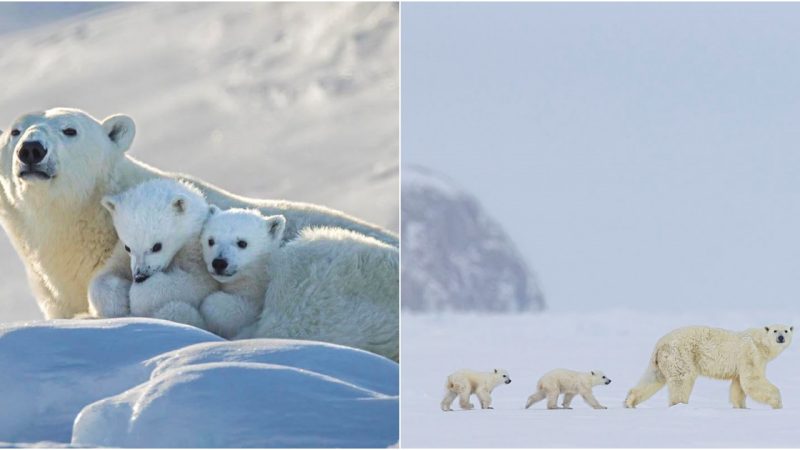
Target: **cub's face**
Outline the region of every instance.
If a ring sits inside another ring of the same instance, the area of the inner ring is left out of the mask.
[[[154,274],[167,269],[178,252],[189,243],[194,243],[202,230],[203,223],[209,211],[205,201],[199,193],[172,191],[153,187],[173,183],[168,180],[156,180],[141,185],[119,195],[103,198],[103,206],[111,213],[116,231],[121,242],[130,256],[131,272],[135,282],[140,283],[145,281]]]
[[[41,192],[53,197],[86,198],[92,193],[98,180],[105,179],[113,165],[129,147],[135,133],[134,123],[129,117],[121,115],[112,116],[101,122],[79,110],[59,108],[24,115],[14,121],[0,137],[0,164],[3,178],[12,179],[20,196],[30,192]]]
[[[506,370],[500,369],[494,369],[495,376],[503,383],[506,384],[510,384],[511,382],[510,376],[508,372]]]
[[[764,327],[767,341],[770,346],[779,348],[781,350],[789,346],[791,342],[793,333],[793,326],[791,326],[780,324],[776,324]]]
[[[592,378],[592,385],[596,386],[599,385],[607,385],[611,383],[611,379],[606,376],[603,372],[598,370],[590,371]]]
[[[210,275],[219,282],[226,283],[239,279],[243,272],[256,266],[264,264],[264,258],[280,246],[285,228],[285,218],[281,215],[265,217],[253,210],[235,209],[224,211],[212,206],[210,216],[204,227],[201,239],[205,264]],[[264,272],[268,269],[263,267]]]

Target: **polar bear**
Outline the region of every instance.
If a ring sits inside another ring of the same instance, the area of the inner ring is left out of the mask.
[[[565,369],[555,369],[542,376],[537,383],[537,392],[529,396],[525,408],[529,408],[537,402],[547,398],[547,409],[559,409],[557,404],[559,395],[564,393],[562,409],[571,409],[571,402],[576,395],[580,395],[593,409],[608,409],[597,401],[592,392],[593,386],[608,385],[612,381],[602,371],[596,370],[588,372],[581,372]]]
[[[270,273],[271,257],[281,244],[285,227],[285,218],[281,215],[264,217],[258,211],[234,208],[223,212],[213,205],[201,236],[204,265],[210,276],[220,283],[220,290],[209,295],[201,304],[201,312],[209,330],[227,339],[233,338],[247,326],[255,323],[262,309]]]
[[[0,137],[0,222],[25,265],[32,290],[46,318],[68,318],[88,313],[87,293],[89,282],[97,271],[113,272],[114,262],[104,267],[110,256],[126,259],[124,252],[114,252],[117,242],[111,218],[99,201],[105,196],[118,194],[144,181],[155,178],[181,179],[193,182],[206,196],[209,202],[225,209],[233,207],[254,208],[266,215],[283,214],[287,220],[285,240],[294,238],[301,229],[310,226],[330,226],[353,230],[394,246],[398,244],[397,235],[337,211],[310,204],[282,201],[252,199],[236,196],[211,185],[184,175],[164,172],[141,163],[126,154],[134,139],[135,125],[130,117],[118,114],[99,120],[78,109],[57,108],[19,116]],[[119,282],[113,276],[109,284]]]
[[[688,403],[696,377],[703,376],[723,380],[731,380],[730,400],[734,408],[746,408],[746,396],[777,409],[783,407],[779,389],[765,378],[766,365],[791,344],[793,327],[779,324],[738,332],[702,326],[694,326],[677,329],[664,336],[657,342],[646,371],[638,385],[630,390],[624,404],[627,408],[632,408],[651,397],[666,384],[669,390],[669,400],[670,406],[680,403]]]
[[[363,349],[397,361],[399,357],[399,272],[398,249],[375,239],[349,230],[322,227],[304,229],[297,238],[287,243],[272,256],[267,267],[269,281],[259,321],[239,334],[236,338],[281,338],[323,341]],[[259,220],[254,216],[250,216],[251,220]]]
[[[498,386],[502,384],[510,384],[511,380],[507,371],[502,369],[495,369],[491,372],[479,372],[467,369],[463,369],[453,373],[447,377],[445,386],[446,394],[440,405],[443,411],[452,411],[451,406],[456,397],[459,397],[459,403],[461,408],[465,410],[473,409],[473,405],[470,401],[471,394],[475,394],[479,399],[482,409],[493,409],[491,405],[491,393]]]
[[[114,317],[126,315],[127,309],[132,316],[160,318],[206,329],[205,321],[198,310],[202,300],[219,289],[219,285],[205,270],[200,239],[203,226],[209,214],[209,206],[200,191],[189,183],[166,179],[156,179],[142,183],[118,195],[103,197],[102,204],[110,213],[122,247],[130,259],[130,273],[133,279],[128,293],[121,290],[91,296],[91,309],[98,317]],[[90,292],[97,293],[108,278],[100,276],[91,281]]]

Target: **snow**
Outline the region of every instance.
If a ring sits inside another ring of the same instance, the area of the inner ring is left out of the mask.
[[[63,320],[2,325],[0,329],[0,407],[13,413],[0,415],[0,441],[13,446],[59,446],[174,447],[328,447],[388,447],[398,442],[398,364],[365,351],[320,342],[258,339],[228,342],[202,330],[170,322],[150,319],[128,318],[101,320]]]
[[[399,55],[398,6],[394,4],[315,3],[134,3],[98,10],[24,30],[0,34],[0,71],[3,75],[3,87],[0,91],[0,129],[4,129],[22,113],[57,106],[79,107],[98,117],[123,112],[135,118],[138,132],[129,155],[161,169],[188,173],[244,196],[311,202],[334,208],[395,231],[399,229]],[[0,276],[0,322],[42,318],[26,282],[24,268],[4,233],[0,233],[0,260],[5,268]],[[30,22],[30,9],[0,4],[1,21]]]
[[[518,315],[417,315],[405,313],[402,317],[402,346],[404,355],[415,355],[403,359],[402,386],[403,407],[401,421],[403,447],[795,447],[800,437],[795,425],[800,419],[800,363],[796,348],[789,348],[767,367],[767,377],[782,390],[784,408],[775,411],[748,398],[748,410],[734,410],[728,403],[729,383],[702,378],[697,381],[689,404],[668,408],[666,388],[634,410],[623,408],[622,403],[628,391],[641,377],[656,340],[671,329],[687,325],[706,325],[734,329],[743,329],[775,323],[799,324],[800,312],[763,310],[714,311],[644,312],[625,310],[611,310],[603,312],[526,314]],[[599,368],[614,381],[609,385],[594,388],[595,397],[609,410],[593,410],[578,397],[573,402],[573,410],[546,410],[545,401],[524,410],[527,397],[534,392],[537,379],[549,370],[560,367],[585,371]],[[443,413],[440,408],[446,375],[461,368],[484,370],[503,368],[510,372],[512,384],[496,388],[493,395],[494,410],[461,411],[455,401],[454,412]]]

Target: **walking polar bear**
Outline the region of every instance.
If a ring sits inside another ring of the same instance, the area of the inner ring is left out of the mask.
[[[459,404],[461,409],[468,410],[473,409],[474,405],[470,402],[470,398],[473,393],[478,396],[482,409],[492,409],[491,402],[492,404],[491,393],[496,387],[502,384],[510,384],[511,380],[508,372],[502,369],[496,369],[492,372],[478,372],[467,369],[462,369],[448,376],[445,386],[446,390],[446,394],[441,403],[441,409],[444,411],[452,411],[451,406],[456,397],[459,397]]]
[[[254,208],[266,215],[283,214],[287,220],[285,240],[293,239],[306,226],[330,226],[353,230],[394,246],[398,244],[397,235],[342,213],[315,205],[285,201],[259,200],[240,197],[188,176],[164,172],[141,163],[126,154],[134,139],[135,129],[134,121],[126,115],[114,115],[100,121],[79,109],[58,108],[24,115],[15,120],[8,129],[0,134],[0,222],[26,267],[30,286],[46,319],[69,318],[89,313],[87,290],[91,279],[105,265],[117,243],[117,237],[110,216],[101,204],[102,197],[118,194],[146,180],[160,178],[187,180],[198,186],[210,202],[224,209],[235,207]],[[115,253],[115,257],[126,261],[127,255]],[[190,149],[183,149],[190,158]]]
[[[575,395],[580,395],[593,409],[608,409],[597,401],[592,392],[593,386],[607,385],[612,382],[602,371],[596,370],[588,372],[580,372],[564,369],[555,369],[542,376],[537,383],[537,391],[528,398],[525,408],[529,408],[535,403],[547,398],[547,409],[559,409],[557,404],[559,395],[564,394],[562,409],[571,409],[571,402]]]
[[[697,326],[682,328],[670,332],[658,341],[653,352],[647,369],[637,386],[630,390],[624,405],[632,408],[651,397],[666,384],[669,390],[669,400],[670,406],[680,403],[687,403],[697,376],[704,376],[722,380],[731,380],[730,400],[735,408],[745,408],[748,396],[775,409],[783,407],[779,389],[765,378],[766,365],[788,347],[792,340],[793,327],[779,324],[737,332],[716,328]]]

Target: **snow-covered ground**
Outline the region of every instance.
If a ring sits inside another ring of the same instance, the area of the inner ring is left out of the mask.
[[[728,402],[728,382],[698,379],[689,404],[667,408],[666,388],[633,411],[622,407],[627,392],[643,373],[654,344],[660,336],[677,327],[689,325],[707,325],[733,329],[742,329],[775,323],[800,324],[800,311],[761,310],[745,311],[643,313],[626,310],[577,313],[557,312],[517,315],[415,315],[406,313],[402,317],[402,447],[796,447],[800,441],[800,351],[796,342],[768,366],[767,377],[782,390],[784,409],[774,410],[748,399],[748,410],[733,410]],[[581,370],[601,369],[614,381],[609,385],[594,388],[595,397],[609,410],[592,410],[578,397],[573,402],[573,410],[547,410],[543,401],[525,411],[524,406],[539,377],[550,369],[559,367]],[[440,408],[446,375],[460,368],[483,370],[502,367],[510,372],[512,383],[497,388],[494,393],[494,410],[460,411],[455,401],[453,412],[443,413]]]
[[[228,342],[201,330],[165,321],[135,318],[106,320],[68,320],[0,325],[0,427],[0,442],[27,443],[44,446],[175,447],[388,447],[398,442],[398,365],[388,359],[362,351],[324,343],[263,339]]]
[[[261,198],[280,198],[324,204],[396,231],[399,227],[399,60],[398,5],[389,3],[217,3],[131,3],[51,22],[53,13],[43,25],[0,35],[0,130],[5,128],[22,113],[58,106],[79,107],[98,117],[120,112],[133,116],[138,131],[130,155],[162,169],[192,174],[239,194]],[[23,267],[4,234],[0,232],[0,322],[42,318],[25,281]],[[0,6],[1,22],[31,23],[31,7]]]

